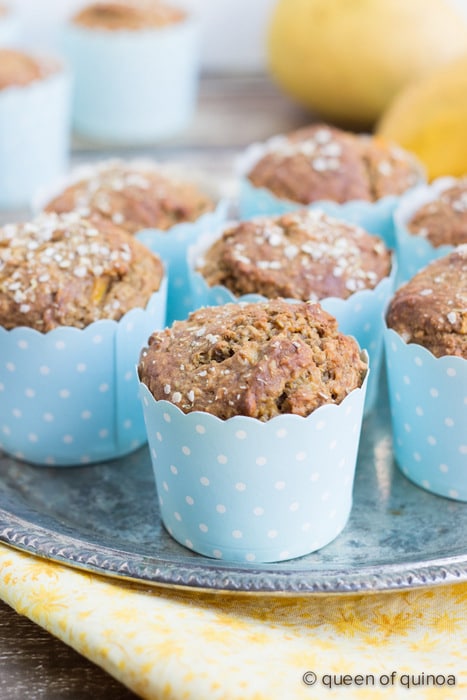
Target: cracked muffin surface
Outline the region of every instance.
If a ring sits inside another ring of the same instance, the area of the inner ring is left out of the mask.
[[[78,171],[76,180],[45,205],[45,211],[59,213],[76,211],[83,216],[95,215],[112,222],[130,233],[134,233],[145,228],[154,228],[166,230],[179,223],[195,221],[203,214],[214,209],[215,205],[211,197],[200,189],[196,184],[169,176],[152,163],[111,160],[91,165]]]
[[[279,198],[307,205],[318,200],[329,200],[341,203],[352,200],[376,201],[385,195],[400,195],[422,179],[422,169],[415,157],[397,146],[389,143],[378,137],[351,133],[323,124],[316,124],[290,133],[271,142],[265,154],[252,167],[246,176],[255,187],[267,189]]]
[[[241,222],[227,229],[204,254],[198,265],[198,270],[210,286],[221,285],[227,287],[236,296],[253,293],[260,294],[269,298],[280,297],[317,301],[327,297],[347,298],[355,292],[365,289],[372,289],[391,272],[391,254],[381,239],[368,233],[360,227],[330,217],[318,210],[300,210],[293,213],[272,217],[258,217],[249,221]]]
[[[7,329],[25,325],[44,333],[60,326],[85,327],[96,320],[105,319],[119,320],[129,309],[146,306],[152,294],[160,288],[164,272],[162,262],[134,237],[107,221],[83,219],[76,213],[60,215],[44,213],[29,223],[7,225],[0,229],[0,325]]]
[[[157,400],[167,400],[177,405],[184,412],[205,411],[225,420],[238,414],[266,421],[277,415],[288,413],[305,416],[323,404],[340,403],[349,392],[361,386],[368,368],[354,339],[339,332],[336,320],[317,304],[288,302],[279,298],[266,302],[243,304],[228,304],[200,309],[194,312],[184,321],[177,321],[169,328],[152,333],[147,347],[142,350],[138,367],[139,377]]]
[[[388,308],[386,317],[387,325],[398,333],[406,343],[416,343],[425,347],[437,357],[452,355],[467,358],[467,245],[462,245],[446,256],[436,260],[415,275],[412,279],[397,290]]]
[[[412,216],[407,225],[409,232],[414,235],[423,237],[435,247],[446,245],[458,246],[467,243],[467,177],[460,179],[454,184],[441,192],[437,198],[421,206]]]

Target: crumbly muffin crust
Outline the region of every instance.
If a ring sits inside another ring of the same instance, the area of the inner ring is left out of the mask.
[[[135,233],[141,229],[150,227],[166,230],[178,223],[195,221],[203,214],[216,208],[213,200],[192,183],[174,179],[157,170],[152,164],[113,160],[99,163],[82,170],[83,174],[79,181],[72,184],[50,201],[45,207],[45,211],[59,213],[77,211],[83,216],[96,215],[112,222],[130,233]]]
[[[78,12],[73,18],[73,23],[90,29],[115,31],[122,30],[134,31],[158,28],[180,22],[185,19],[186,13],[180,9],[155,0],[139,0],[132,2],[114,0],[110,2],[98,2],[90,4]]]
[[[425,347],[437,357],[452,355],[467,358],[467,244],[459,247],[448,255],[431,263],[408,282],[397,290],[389,306],[386,319],[388,327],[393,329],[408,343],[416,343]]]
[[[390,274],[391,264],[391,254],[380,238],[369,234],[360,227],[329,217],[319,210],[300,210],[293,213],[272,217],[260,217],[241,223],[228,229],[207,251],[199,270],[210,286],[223,285],[237,296],[256,292],[270,298],[279,296],[289,298],[317,301],[330,296],[346,299],[356,291],[374,288],[382,279]]]
[[[253,167],[247,176],[255,187],[268,189],[277,197],[304,204],[322,200],[331,200],[340,203],[356,199],[368,201],[375,201],[389,194],[399,195],[421,179],[421,168],[412,155],[378,137],[355,134],[322,124],[317,124],[294,131],[275,143],[270,149]]]
[[[277,299],[263,303],[235,304],[204,308],[192,313],[186,321],[175,322],[172,327],[152,334],[147,348],[142,351],[139,364],[139,376],[157,400],[165,399],[177,405],[183,412],[204,411],[225,419],[238,415],[250,416],[265,421],[279,414],[290,413],[305,416],[323,404],[341,402],[349,392],[362,384],[367,369],[355,340],[338,332],[336,320],[317,304],[288,302]]]
[[[467,178],[462,178],[452,186],[443,191],[436,199],[423,205],[411,218],[407,225],[409,232],[414,235],[424,237],[435,247],[443,245],[451,245],[456,246],[467,243]]]
[[[25,325],[45,333],[59,326],[71,326],[82,328],[99,319],[119,320],[128,310],[137,307],[145,307],[152,294],[159,289],[163,275],[162,261],[134,238],[108,221],[95,221],[82,219],[75,213],[62,215],[43,214],[30,223],[9,225],[0,228],[0,325],[7,329]]]
[[[25,86],[46,76],[47,72],[41,62],[29,55],[20,51],[4,48],[0,48],[0,90],[10,87],[17,86]]]

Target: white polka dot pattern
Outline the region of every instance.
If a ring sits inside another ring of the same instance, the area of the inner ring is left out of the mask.
[[[240,416],[224,421],[206,413],[183,414],[175,405],[165,401],[155,401],[145,385],[140,388],[157,488],[163,499],[161,513],[164,524],[173,537],[183,544],[190,540],[190,548],[205,555],[231,561],[274,561],[299,556],[324,546],[342,531],[350,511],[359,432],[353,430],[355,423],[360,428],[366,387],[366,382],[364,387],[351,393],[340,406],[328,405],[322,407],[306,418],[290,415],[279,416],[266,423]]]
[[[394,451],[397,462],[405,475],[417,484],[434,493],[467,502],[467,414],[466,410],[467,388],[467,360],[457,357],[436,358],[426,349],[414,344],[405,344],[401,337],[391,329],[385,329],[385,341],[392,424],[394,436]]]
[[[146,442],[146,433],[141,408],[135,367],[141,349],[154,329],[163,327],[165,315],[165,298],[166,282],[162,289],[152,297],[146,309],[135,309],[124,316],[119,323],[112,321],[99,321],[82,330],[71,328],[59,328],[45,335],[28,328],[18,328],[10,331],[0,328],[0,442],[3,450],[13,455],[21,453],[23,459],[39,464],[71,465],[115,458],[134,450]],[[95,346],[94,339],[98,333],[101,342]],[[126,331],[129,323],[133,326],[131,334]],[[131,382],[126,376],[130,371],[132,376]]]

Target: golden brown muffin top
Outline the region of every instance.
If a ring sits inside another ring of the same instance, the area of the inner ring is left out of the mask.
[[[14,86],[24,86],[41,79],[45,77],[48,72],[43,64],[35,58],[23,52],[11,49],[4,48],[0,48],[0,90]]]
[[[215,204],[211,198],[193,183],[183,181],[170,177],[150,163],[126,163],[122,161],[113,160],[92,165],[85,169],[79,169],[83,176],[78,175],[78,181],[68,187],[46,205],[45,211],[58,213],[77,211],[84,216],[95,215],[110,220],[130,233],[135,233],[144,228],[155,228],[166,230],[178,223],[198,220],[201,215],[215,208]]]
[[[467,177],[459,179],[456,183],[441,192],[437,198],[421,206],[413,215],[407,225],[408,230],[413,234],[425,238],[435,247],[443,245],[459,245],[467,243]]]
[[[256,293],[271,298],[279,296],[289,298],[317,301],[327,297],[347,298],[355,292],[365,289],[372,289],[391,272],[391,254],[379,237],[370,234],[360,227],[328,216],[319,210],[299,210],[293,213],[272,217],[258,217],[231,227],[205,252],[199,270],[210,286],[223,285],[236,295]]]
[[[341,402],[349,392],[361,386],[367,370],[356,341],[338,331],[336,320],[317,304],[288,302],[278,298],[265,302],[245,304],[229,304],[201,309],[191,314],[186,321],[175,322],[170,328],[153,333],[149,340],[149,346],[142,351],[139,364],[139,376],[157,400],[166,400],[178,405],[183,412],[205,411],[225,420],[239,414],[266,421],[279,414],[288,413],[305,416],[323,404]]]
[[[396,291],[387,311],[387,325],[398,333],[406,343],[416,343],[425,347],[437,357],[452,355],[467,358],[467,245],[462,245],[446,256],[432,262]]]
[[[83,219],[76,213],[62,215],[42,214],[29,223],[7,225],[0,229],[0,325],[8,329],[26,325],[44,333],[58,326],[71,326],[82,328],[99,319],[119,320],[129,309],[146,306],[152,294],[159,289],[163,275],[163,266],[160,260],[133,237],[110,222],[101,220],[95,221]]]
[[[422,168],[413,155],[378,137],[351,133],[323,124],[317,124],[294,131],[283,137],[278,137],[271,142],[265,154],[252,168],[247,176],[254,186],[268,189],[278,197],[304,204],[326,199],[340,203],[356,199],[368,201],[375,201],[387,195],[399,195],[417,183],[422,178]]]
[[[156,0],[137,0],[133,2],[115,0],[111,2],[96,2],[85,7],[74,16],[72,20],[74,24],[91,29],[116,31],[121,30],[136,31],[140,30],[158,28],[179,22],[185,19],[186,13],[180,9],[160,2]]]

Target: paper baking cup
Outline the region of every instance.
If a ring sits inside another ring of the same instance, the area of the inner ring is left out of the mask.
[[[29,205],[37,189],[55,180],[65,172],[69,159],[71,82],[69,74],[65,69],[52,74],[46,78],[21,87],[13,86],[0,91],[0,208],[18,208]]]
[[[247,173],[251,171],[255,163],[277,144],[283,142],[284,136],[277,136],[263,143],[254,143],[237,159],[236,170],[239,180],[239,210],[241,219],[248,219],[257,215],[271,215],[287,213],[304,207],[304,205],[290,200],[278,198],[267,189],[255,187],[246,177]],[[394,249],[396,244],[393,217],[393,213],[401,197],[393,195],[388,195],[374,202],[370,202],[362,200],[351,200],[341,204],[327,200],[321,200],[308,205],[308,208],[319,208],[329,215],[359,225],[369,232],[380,236],[385,242],[388,247]]]
[[[419,271],[432,261],[444,256],[454,249],[453,245],[445,245],[434,247],[425,237],[411,234],[407,228],[407,224],[418,209],[427,203],[437,199],[442,192],[455,184],[457,179],[449,177],[436,179],[429,185],[421,185],[402,196],[399,203],[394,212],[394,217],[398,265],[397,286],[409,280]]]
[[[0,47],[8,47],[14,45],[18,40],[20,32],[20,23],[17,15],[12,10],[8,9],[4,14],[0,15]]]
[[[384,322],[383,313],[394,290],[396,267],[394,262],[390,276],[385,278],[373,289],[362,290],[353,294],[345,300],[333,297],[320,300],[320,305],[329,313],[337,319],[339,329],[343,334],[354,336],[360,346],[368,352],[372,369],[366,394],[365,414],[369,413],[374,407],[379,391],[380,375],[383,353],[383,336]],[[231,227],[236,222],[229,222],[215,233],[202,237],[197,244],[189,248],[187,258],[190,284],[192,291],[192,301],[196,308],[207,306],[215,306],[231,302],[247,302],[264,301],[265,297],[259,294],[249,294],[238,297],[224,286],[218,285],[210,287],[202,275],[195,271],[196,262],[213,242],[222,235],[223,231]],[[296,298],[287,301],[297,302]]]
[[[336,538],[344,528],[351,510],[353,484],[365,393],[366,379],[363,387],[350,393],[340,405],[324,405],[305,418],[292,415],[282,415],[263,423],[256,419],[240,416],[223,421],[205,412],[182,413],[178,407],[166,401],[156,401],[143,383],[140,388],[162,520],[170,535],[184,546],[206,556],[236,562],[270,562],[298,557],[321,548]]]
[[[393,329],[386,329],[384,334],[386,350],[388,381],[395,456],[397,463],[403,474],[420,487],[439,495],[462,501],[467,501],[467,360],[459,357],[446,356],[437,358],[425,348],[415,344],[406,344]]]
[[[135,236],[154,253],[158,254],[164,262],[168,270],[169,276],[167,307],[167,324],[169,325],[175,320],[184,320],[192,310],[196,308],[196,303],[191,294],[191,287],[187,265],[187,253],[189,246],[195,243],[201,236],[218,228],[221,223],[225,220],[228,208],[228,202],[220,199],[214,212],[207,212],[196,221],[177,224],[167,231],[155,229],[145,229]]]
[[[75,87],[73,114],[74,126],[79,133],[96,140],[131,145],[165,138],[185,129],[193,116],[198,86],[199,58],[199,27],[197,21],[191,19],[165,27],[140,31],[112,31],[87,29],[71,24],[64,28],[62,40],[64,51],[74,71]]]
[[[57,328],[46,334],[24,327],[8,331],[0,327],[0,448],[20,459],[38,464],[68,466],[117,458],[134,450],[146,442],[146,433],[138,393],[138,383],[135,370],[141,348],[145,345],[150,334],[164,324],[166,281],[159,292],[153,295],[146,309],[132,309],[120,321],[102,320],[93,323],[84,330],[68,327]]]

